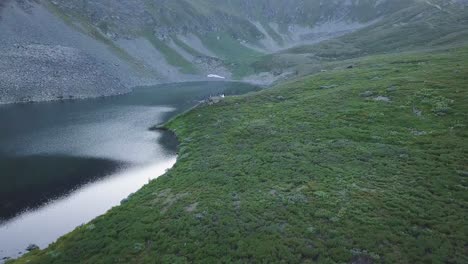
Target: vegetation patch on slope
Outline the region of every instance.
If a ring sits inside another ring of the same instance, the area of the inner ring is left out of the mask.
[[[171,121],[167,126],[177,134],[181,143],[178,163],[163,176],[151,182],[122,205],[65,236],[45,250],[31,252],[15,263],[182,263],[269,262],[372,263],[466,263],[468,234],[466,222],[468,203],[468,128],[468,47],[439,53],[369,57],[358,61],[353,68],[329,71],[256,93],[230,98],[213,105],[201,106]]]
[[[237,40],[228,34],[224,33],[210,33],[202,38],[202,42],[212,51],[218,56],[225,61],[227,67],[231,69],[235,78],[239,78],[253,73],[252,69],[249,65],[258,59],[261,53],[255,51],[243,45]]]

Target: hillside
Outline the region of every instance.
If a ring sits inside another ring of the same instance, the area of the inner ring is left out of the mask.
[[[286,73],[290,75],[305,75],[322,70],[322,63],[344,60],[374,54],[395,53],[419,50],[426,50],[463,45],[468,42],[468,9],[462,1],[418,1],[414,5],[396,12],[364,28],[342,36],[310,45],[303,45],[258,58],[250,67],[258,73],[263,72],[273,72],[278,75]]]
[[[222,262],[263,263],[278,262],[303,263],[468,263],[466,248],[468,237],[466,221],[468,203],[467,190],[468,108],[468,47],[423,53],[373,56],[342,62],[340,67],[293,81],[256,93],[229,98],[215,105],[203,105],[169,122],[166,126],[178,135],[180,142],[178,163],[163,176],[151,182],[122,205],[91,222],[80,227],[43,251],[34,251],[13,263],[186,263],[218,263]]]
[[[297,0],[290,1],[270,0],[253,1],[241,0],[228,1],[216,0],[149,0],[115,1],[87,0],[79,1],[57,0],[3,0],[0,7],[0,72],[8,72],[7,77],[0,78],[0,103],[23,101],[35,101],[90,97],[128,92],[132,87],[158,83],[203,80],[211,73],[230,79],[242,79],[249,76],[247,80],[267,84],[280,77],[260,78],[254,74],[258,71],[252,65],[264,55],[300,45],[315,43],[349,33],[372,24],[399,11],[414,5],[415,0],[322,1],[316,0],[307,1]],[[34,52],[46,53],[51,55],[35,62]],[[69,67],[76,59],[79,53],[81,67]],[[82,84],[77,84],[70,76],[86,79]],[[65,49],[72,52],[59,52]],[[12,51],[15,46],[20,49]]]
[[[468,0],[177,0],[0,0],[0,104],[98,97],[131,92],[133,87],[162,83],[219,80],[240,80],[265,86],[266,90],[200,105],[163,125],[161,129],[174,131],[180,141],[177,164],[165,174],[90,223],[85,223],[44,250],[35,250],[10,263],[274,263],[468,263],[466,218],[468,214],[467,178],[468,142]]]

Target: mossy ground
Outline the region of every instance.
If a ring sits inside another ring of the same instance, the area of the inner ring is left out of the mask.
[[[147,185],[126,203],[65,236],[45,250],[32,252],[15,263],[227,263],[311,262],[328,263],[467,263],[468,163],[468,48],[432,53],[370,57],[358,61],[352,69],[339,69],[318,74],[257,93],[229,98],[216,105],[199,107],[171,121],[167,126],[177,134],[181,142],[177,165],[163,176]]]

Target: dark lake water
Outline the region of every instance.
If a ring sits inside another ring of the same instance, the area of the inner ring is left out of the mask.
[[[95,99],[0,106],[0,262],[3,257],[15,257],[21,254],[30,243],[45,247],[62,235],[104,213],[130,194],[136,191],[149,181],[161,175],[175,163],[177,142],[171,134],[158,131],[149,131],[151,126],[165,122],[173,116],[188,109],[209,96],[221,94],[229,95],[242,94],[259,88],[244,83],[214,82],[175,84],[138,88],[132,93],[126,95]]]

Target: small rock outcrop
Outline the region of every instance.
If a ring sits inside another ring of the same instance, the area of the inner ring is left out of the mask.
[[[362,97],[366,97],[364,98],[370,97],[374,95],[374,92],[370,91],[366,91],[362,93],[360,93],[361,98]]]
[[[31,244],[25,249],[29,252],[34,251],[34,250],[38,250],[39,248],[40,247],[35,244]]]
[[[383,96],[378,96],[372,99],[375,101],[381,102],[385,102],[387,103],[391,102],[391,99],[389,97]]]
[[[207,99],[200,102],[200,103],[204,103],[210,105],[212,105],[220,103],[225,97],[224,95],[219,95],[221,96],[212,96]]]

